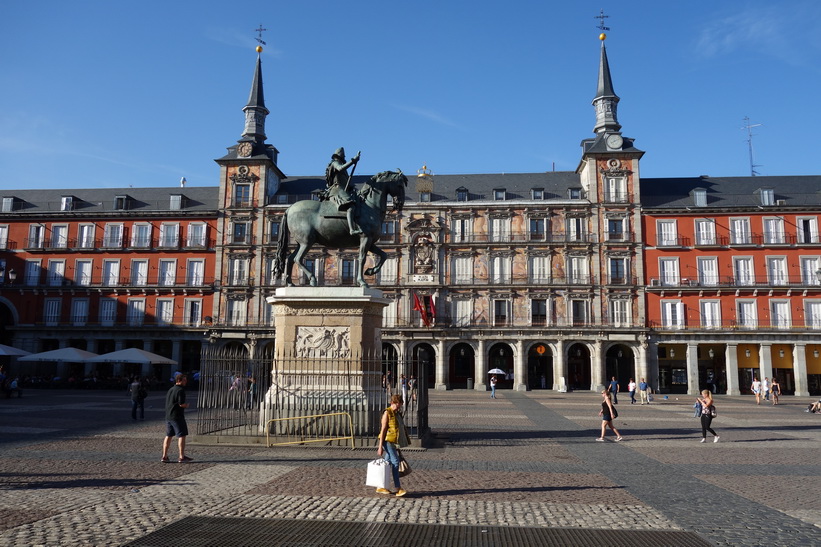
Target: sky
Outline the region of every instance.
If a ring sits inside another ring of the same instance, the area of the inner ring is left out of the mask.
[[[646,152],[640,164],[642,177],[747,176],[752,172],[745,116],[752,127],[755,170],[761,175],[819,175],[817,135],[821,117],[818,101],[821,84],[821,3],[814,0],[661,2],[657,1],[416,0],[412,2],[289,0],[235,3],[209,0],[143,1],[139,2],[41,0],[37,2],[5,2],[0,20],[0,189],[178,186],[181,176],[192,186],[219,185],[218,159],[240,138],[256,59],[256,28],[264,27],[262,60],[267,118],[267,142],[279,149],[279,166],[287,176],[321,175],[335,148],[344,146],[349,155],[362,151],[357,175],[399,168],[412,175],[425,164],[435,174],[510,173],[575,170],[581,157],[580,141],[592,137],[600,45],[597,15],[604,9],[609,60],[623,134]]]

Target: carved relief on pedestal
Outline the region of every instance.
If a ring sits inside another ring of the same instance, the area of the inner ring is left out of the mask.
[[[298,357],[346,358],[350,356],[350,327],[305,327],[299,326],[296,331],[295,352]]]

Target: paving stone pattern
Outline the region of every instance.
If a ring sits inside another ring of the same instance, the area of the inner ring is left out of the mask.
[[[592,393],[515,392],[499,390],[497,400],[475,391],[431,392],[430,424],[442,444],[434,448],[405,450],[415,472],[402,480],[410,494],[402,499],[380,495],[364,485],[365,464],[376,456],[374,449],[189,445],[187,452],[196,460],[189,464],[160,464],[160,443],[164,431],[161,393],[150,394],[144,422],[132,422],[127,395],[103,391],[29,390],[22,399],[0,399],[0,545],[124,545],[187,517],[223,517],[376,523],[469,525],[611,531],[693,532],[713,545],[821,545],[821,508],[817,501],[821,486],[821,417],[803,412],[810,399],[788,398],[782,406],[756,405],[751,397],[716,397],[720,415],[713,423],[721,442],[700,444],[700,422],[692,416],[692,397],[679,396],[647,406],[630,405],[627,396],[620,400],[617,425],[626,440],[598,442],[600,396]],[[188,412],[190,430],[197,414]]]

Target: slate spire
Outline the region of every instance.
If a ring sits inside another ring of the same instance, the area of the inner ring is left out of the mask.
[[[265,106],[264,101],[263,82],[261,64],[261,56],[258,54],[254,76],[247,105],[242,109],[245,113],[245,127],[242,136],[243,140],[248,140],[260,143],[266,141],[265,128],[265,121],[269,111]]]
[[[603,33],[600,38],[602,42],[601,45],[601,54],[598,78],[597,94],[592,103],[595,109],[596,115],[596,124],[594,128],[594,133],[611,132],[617,132],[622,128],[617,119],[617,105],[620,99],[614,92],[610,70],[604,40],[605,35]]]

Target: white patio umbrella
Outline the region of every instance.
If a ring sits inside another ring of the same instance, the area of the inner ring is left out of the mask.
[[[1,344],[0,345],[0,356],[22,356],[29,355],[32,353],[27,351]]]
[[[506,374],[506,372],[498,368],[494,368],[489,371],[488,374]]]
[[[18,361],[33,362],[72,362],[77,363],[89,361],[92,358],[97,357],[96,353],[70,347],[67,347],[39,353],[26,355],[18,358]]]
[[[176,365],[178,361],[137,348],[129,348],[100,355],[96,355],[92,358],[88,359],[88,362],[96,363],[103,362],[136,363],[139,364],[163,364]]]

